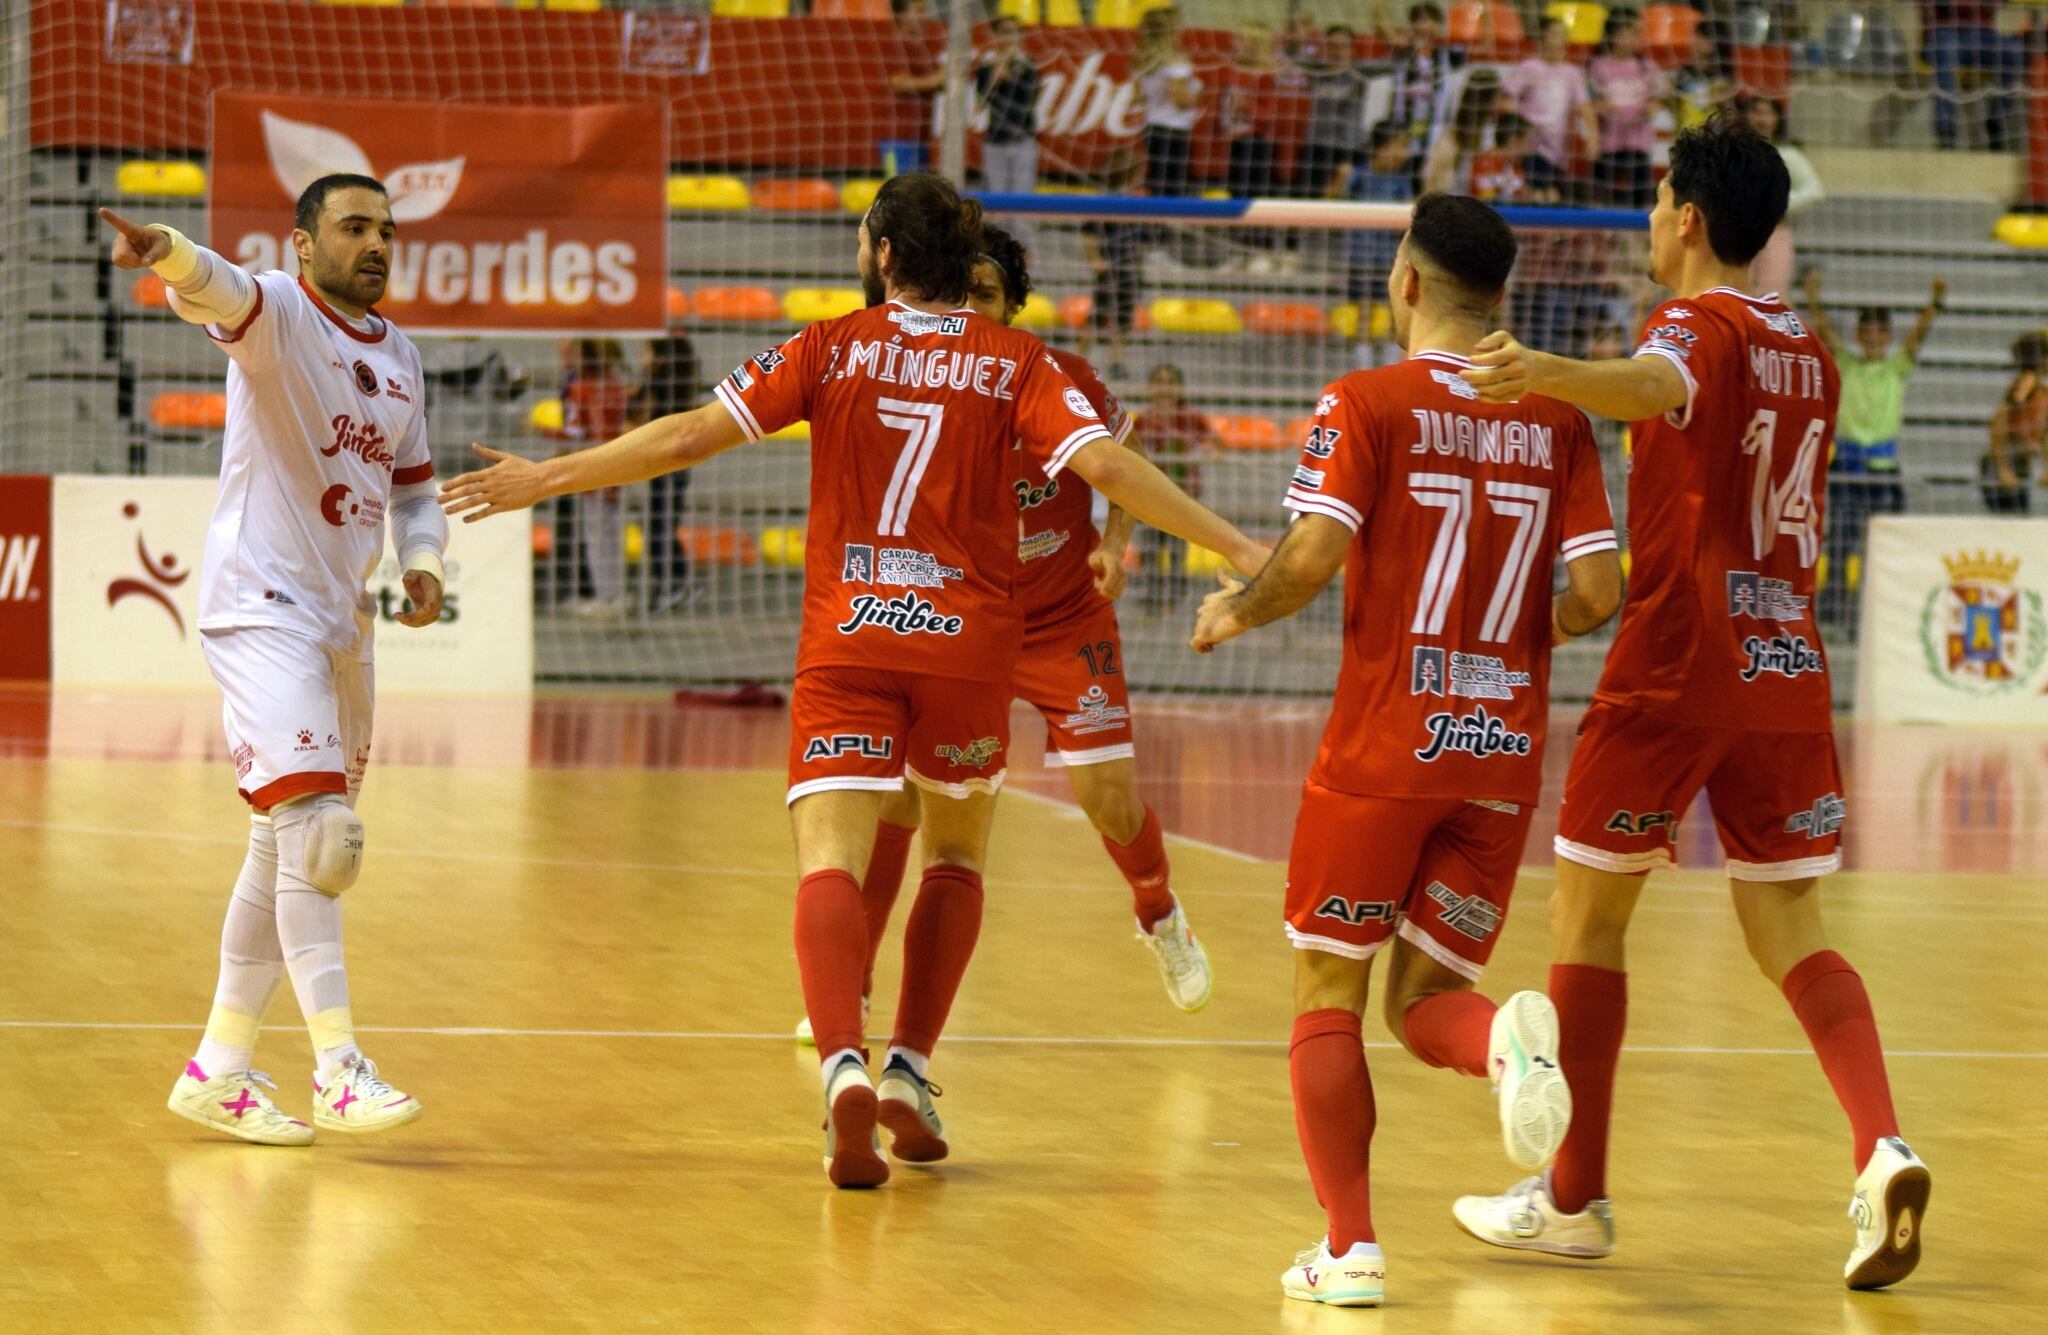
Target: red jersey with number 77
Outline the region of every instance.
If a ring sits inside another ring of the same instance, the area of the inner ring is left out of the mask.
[[[811,424],[811,506],[805,545],[805,598],[796,669],[853,665],[975,681],[1008,683],[1021,638],[1022,616],[1011,596],[1018,569],[1013,446],[1042,478],[1054,480],[1077,450],[1108,436],[1095,409],[1035,337],[962,309],[935,315],[890,302],[815,325],[743,363],[715,387],[717,397],[751,441],[806,418]]]
[[[1650,316],[1636,357],[1664,357],[1686,378],[1687,402],[1665,417],[1635,425],[1628,491],[1632,570],[1622,620],[1595,695],[1600,700],[1666,714],[1692,725],[1770,732],[1827,732],[1832,726],[1829,673],[1812,607],[1822,530],[1822,502],[1840,392],[1837,369],[1822,343],[1775,294],[1759,297],[1720,287],[1698,297],[1667,301]]]
[[[1554,564],[1616,547],[1613,522],[1589,422],[1576,408],[1536,395],[1502,406],[1482,402],[1458,374],[1470,363],[1449,353],[1424,351],[1397,365],[1346,375],[1322,395],[1285,503],[1298,514],[1332,517],[1356,531],[1345,565],[1343,657],[1332,712],[1310,780],[1325,788],[1356,795],[1534,802],[1539,794],[1548,706]]]

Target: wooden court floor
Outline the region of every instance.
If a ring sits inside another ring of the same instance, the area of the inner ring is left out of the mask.
[[[428,1114],[383,1138],[271,1150],[215,1139],[163,1110],[211,999],[220,918],[244,833],[208,697],[58,696],[0,691],[0,1331],[1491,1332],[1839,1331],[1862,1335],[2038,1329],[2048,1291],[2033,1243],[2048,1175],[2048,735],[1855,731],[1850,744],[1851,868],[1828,887],[1835,941],[1870,981],[1906,1133],[1937,1175],[1922,1270],[1896,1292],[1850,1296],[1840,1286],[1851,1175],[1845,1125],[1790,1013],[1747,962],[1715,871],[1705,864],[1660,878],[1638,919],[1612,1178],[1621,1250],[1605,1263],[1569,1264],[1485,1249],[1453,1227],[1450,1198],[1512,1184],[1484,1084],[1419,1066],[1367,1020],[1381,1120],[1374,1151],[1376,1220],[1390,1261],[1389,1306],[1377,1312],[1320,1310],[1282,1298],[1276,1275],[1322,1227],[1295,1144],[1285,1062],[1291,960],[1276,918],[1292,791],[1314,746],[1314,711],[1160,707],[1142,714],[1143,780],[1170,831],[1177,884],[1218,969],[1214,1003],[1193,1018],[1172,1011],[1132,930],[1116,874],[1035,758],[1036,724],[1020,723],[993,856],[982,946],[934,1066],[955,1158],[869,1193],[834,1193],[819,1172],[815,1062],[785,1037],[801,1011],[790,943],[791,859],[780,803],[782,715],[674,711],[666,701],[578,697],[525,704],[387,701],[366,797],[370,860],[348,903],[348,952],[365,1047]],[[1536,845],[1487,985],[1495,994],[1542,983],[1547,856]],[[287,983],[272,1008],[257,1059],[303,1116],[310,1059]],[[897,975],[884,952],[882,1016]]]

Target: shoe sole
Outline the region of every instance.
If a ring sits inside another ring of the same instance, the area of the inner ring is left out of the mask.
[[[177,1116],[213,1131],[253,1144],[290,1148],[306,1147],[313,1143],[313,1137],[309,1136],[303,1141],[286,1141],[271,1138],[216,1121],[171,1099],[167,1101],[167,1108]]]
[[[881,1124],[891,1135],[890,1153],[897,1159],[910,1163],[932,1163],[944,1160],[949,1155],[949,1146],[946,1140],[932,1133],[915,1103],[892,1097],[880,1097],[878,1117]]]
[[[1901,1170],[1886,1186],[1885,1201],[1887,1236],[1879,1248],[1846,1277],[1846,1286],[1854,1291],[1883,1288],[1906,1278],[1919,1264],[1922,1224],[1931,1193],[1931,1176],[1927,1168],[1915,1166]]]
[[[1568,1132],[1572,1110],[1570,1090],[1558,1065],[1559,1028],[1555,1008],[1539,994],[1528,993],[1512,998],[1504,1009],[1509,1037],[1532,1064],[1518,1080],[1501,1082],[1500,1111],[1504,1150],[1511,1161],[1526,1170],[1539,1170],[1555,1156]],[[1534,1065],[1540,1058],[1547,1066]]]
[[[400,1115],[370,1123],[347,1123],[343,1121],[323,1118],[316,1111],[315,1124],[317,1128],[353,1135],[375,1134],[407,1125],[419,1119],[423,1114],[424,1108],[415,1101],[410,1111]]]
[[[1298,1290],[1283,1284],[1283,1292],[1289,1299],[1336,1307],[1375,1307],[1384,1303],[1384,1292],[1362,1291],[1342,1291],[1324,1294]]]
[[[889,1166],[875,1148],[875,1129],[877,1122],[877,1098],[873,1088],[864,1084],[854,1084],[841,1092],[832,1105],[830,1116],[833,1150],[825,1165],[828,1176],[835,1186],[844,1189],[872,1188],[884,1184],[890,1175]]]
[[[1468,1225],[1454,1210],[1453,1215],[1454,1221],[1461,1231],[1478,1241],[1504,1249],[1538,1253],[1578,1260],[1592,1260],[1603,1259],[1613,1254],[1613,1247],[1595,1249],[1543,1242],[1539,1240],[1527,1239],[1503,1240],[1478,1231]]]

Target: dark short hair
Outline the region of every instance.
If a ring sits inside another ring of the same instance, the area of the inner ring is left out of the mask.
[[[337,173],[320,177],[306,187],[297,200],[294,223],[295,227],[310,233],[316,233],[319,217],[330,194],[338,190],[353,188],[367,189],[388,197],[388,191],[382,182],[371,176],[355,173]]]
[[[2048,360],[2048,334],[2035,331],[2021,334],[2012,344],[2011,354],[2016,365],[2022,370],[2039,371]]]
[[[993,263],[1000,273],[1006,300],[1010,305],[1023,306],[1032,289],[1024,246],[1012,234],[994,224],[984,224],[982,231],[983,240],[981,257]]]
[[[934,173],[922,172],[893,176],[882,185],[866,217],[870,242],[878,250],[884,239],[892,245],[892,277],[896,285],[923,300],[963,301],[971,286],[973,266],[984,248],[980,204],[962,198],[952,184]]]
[[[1495,122],[1496,143],[1506,143],[1533,130],[1533,123],[1519,113],[1511,112],[1502,112]]]
[[[1439,5],[1432,3],[1419,3],[1410,5],[1407,14],[1408,22],[1413,23],[1422,18],[1428,18],[1440,24],[1445,21],[1444,11]]]
[[[1406,127],[1389,118],[1376,123],[1368,133],[1368,156],[1376,155],[1387,144],[1407,137],[1408,132]]]
[[[1891,315],[1887,308],[1880,306],[1865,306],[1859,309],[1856,323],[1859,329],[1866,325],[1876,325],[1888,330],[1891,326]]]
[[[1476,302],[1490,302],[1505,286],[1516,260],[1517,244],[1513,232],[1495,209],[1475,198],[1433,192],[1416,200],[1407,237],[1409,246],[1421,253]]]
[[[1680,133],[1671,144],[1668,180],[1674,205],[1691,204],[1705,216],[1709,244],[1714,255],[1725,264],[1747,265],[1760,253],[1785,215],[1790,188],[1788,171],[1777,149],[1737,117],[1724,114]]]

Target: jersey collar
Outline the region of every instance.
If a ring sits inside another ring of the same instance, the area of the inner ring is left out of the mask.
[[[1460,355],[1440,350],[1428,350],[1410,355],[1409,361],[1433,361],[1461,368],[1465,368],[1472,365],[1469,359]]]
[[[1759,295],[1746,293],[1729,286],[1718,286],[1701,295],[1713,295],[1717,294],[1730,295],[1746,302],[1782,305],[1786,304],[1778,292],[1770,292]]]
[[[389,321],[372,307],[368,309],[368,314],[375,318],[376,325],[374,333],[367,333],[354,327],[350,322],[321,298],[306,282],[302,274],[295,280],[318,311],[344,333],[355,340],[367,344],[377,344],[383,340],[389,328]]]

